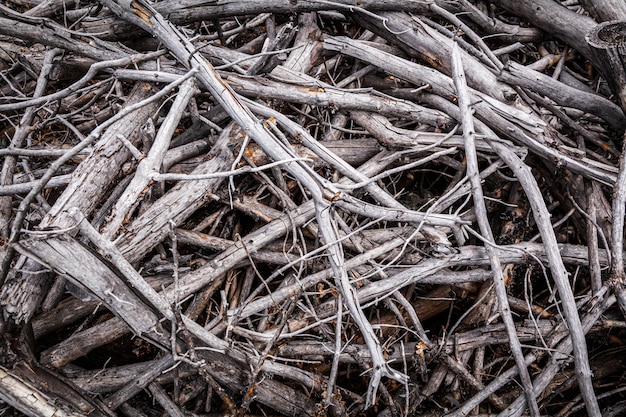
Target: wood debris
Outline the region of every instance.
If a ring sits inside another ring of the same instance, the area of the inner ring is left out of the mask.
[[[2,415],[109,416],[468,416],[618,416],[626,410],[624,230],[626,166],[622,158],[626,123],[626,7],[621,0],[289,1],[102,0],[98,1],[8,0],[0,2],[0,410]]]

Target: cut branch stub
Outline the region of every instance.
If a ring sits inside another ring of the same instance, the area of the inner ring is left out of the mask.
[[[598,68],[602,73],[613,93],[619,98],[622,109],[626,109],[626,20],[604,22],[598,25],[585,36],[586,40],[590,47],[598,63],[603,63],[604,65]]]

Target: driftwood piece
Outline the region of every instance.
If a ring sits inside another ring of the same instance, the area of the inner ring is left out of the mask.
[[[0,403],[5,412],[29,415],[216,415],[405,416],[530,415],[589,416],[614,415],[622,409],[626,366],[620,356],[626,310],[623,227],[625,201],[623,37],[624,5],[617,0],[379,1],[183,1],[107,0],[83,2],[9,0],[0,5],[0,160]]]

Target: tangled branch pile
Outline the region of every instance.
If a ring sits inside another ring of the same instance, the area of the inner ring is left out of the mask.
[[[620,415],[625,409],[623,229],[626,171],[620,162],[626,103],[624,55],[626,8],[621,0],[375,1],[185,0],[7,1],[0,6],[0,157],[1,316],[0,391],[4,415],[233,415],[426,416],[507,415]]]

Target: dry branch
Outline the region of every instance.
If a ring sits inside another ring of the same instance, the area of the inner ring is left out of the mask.
[[[0,406],[27,415],[262,415],[317,416],[614,415],[624,403],[624,365],[618,354],[626,325],[624,253],[625,150],[624,35],[626,9],[619,0],[377,1],[179,1],[111,0],[68,2],[57,0],[8,0],[0,3],[0,258]]]

